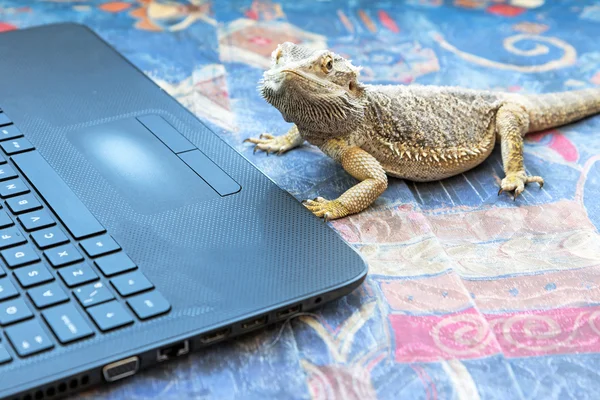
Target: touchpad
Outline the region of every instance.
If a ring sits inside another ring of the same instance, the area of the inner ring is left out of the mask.
[[[136,211],[145,214],[152,214],[179,207],[196,202],[220,197],[218,193],[193,171],[174,153],[149,131],[136,118],[131,118],[85,128],[70,133],[69,139],[94,167],[129,203]]]

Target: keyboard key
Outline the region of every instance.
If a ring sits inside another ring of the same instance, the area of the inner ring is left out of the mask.
[[[5,348],[0,344],[0,364],[3,364],[8,362],[12,360],[12,358],[11,356]]]
[[[125,274],[111,279],[111,283],[115,289],[119,292],[120,295],[125,296],[134,294],[150,289],[154,287],[152,283],[139,271],[136,271],[131,273]]]
[[[143,320],[168,312],[172,308],[168,302],[157,290],[132,297],[126,301],[138,317]]]
[[[36,245],[41,249],[45,249],[54,246],[66,243],[70,240],[67,237],[60,228],[56,227],[51,227],[46,229],[37,231],[32,233],[31,236]]]
[[[0,277],[2,277],[6,275],[6,273],[2,267],[0,267]]]
[[[7,125],[12,124],[12,122],[9,117],[5,114],[1,112],[0,113],[0,126],[4,126]]]
[[[99,279],[96,273],[92,269],[91,267],[86,264],[82,264],[78,265],[72,266],[60,269],[58,273],[61,277],[68,287],[73,287],[82,284],[94,281]]]
[[[18,138],[23,136],[22,132],[14,125],[9,125],[0,128],[0,140],[5,140]]]
[[[27,139],[23,138],[16,139],[0,142],[0,146],[4,151],[7,155],[11,155],[20,153],[34,149],[34,147]]]
[[[27,231],[35,230],[55,225],[56,223],[49,213],[43,210],[36,211],[21,215],[17,217],[20,222]]]
[[[0,279],[0,300],[3,300],[18,296],[20,294],[19,293],[9,278],[2,278],[4,279]]]
[[[28,293],[29,297],[37,308],[42,308],[64,302],[69,300],[69,298],[65,293],[58,283],[55,282],[45,285],[29,290]]]
[[[0,228],[4,228],[9,226],[14,225],[14,222],[13,221],[5,211],[0,210]]]
[[[32,247],[31,245],[25,243],[25,245],[14,247],[13,248],[1,251],[0,254],[10,268],[14,268],[23,265],[29,264],[40,260],[39,256]]]
[[[88,239],[81,242],[80,241],[80,245],[84,250],[90,257],[95,257],[103,255],[117,251],[122,248],[108,235],[103,235],[98,237]]]
[[[21,297],[16,299],[10,300],[0,303],[0,325],[6,325],[23,320],[27,319],[33,316],[31,311]]]
[[[79,288],[74,291],[74,293],[79,302],[85,307],[87,307],[95,305],[114,299],[114,296],[102,282],[96,282],[96,283],[84,286]]]
[[[53,348],[54,345],[44,330],[39,322],[35,320],[24,322],[8,328],[5,331],[8,338],[18,354],[22,357],[28,356],[34,354]]]
[[[14,179],[2,182],[0,185],[0,196],[3,198],[14,196],[27,193],[30,191],[29,189],[21,179],[17,178],[18,179]]]
[[[39,209],[43,207],[38,200],[31,194],[27,194],[22,196],[12,198],[7,200],[7,204],[9,208],[13,213],[18,214]]]
[[[0,167],[0,181],[3,181],[9,179],[16,178],[18,175],[10,165],[5,165]]]
[[[22,244],[27,242],[26,238],[22,234],[19,229],[13,228],[6,229],[0,230],[0,249],[5,249],[17,245]]]
[[[12,157],[19,170],[23,173],[44,199],[73,236],[77,239],[82,239],[86,237],[106,232],[104,228],[54,170],[37,151],[33,151],[16,155]]]
[[[70,243],[44,251],[46,257],[52,266],[56,268],[59,267],[77,262],[82,261],[83,257],[81,254],[73,244]]]
[[[67,304],[52,308],[42,312],[44,318],[61,343],[64,344],[68,343],[93,335],[93,331],[81,314],[72,304]]]
[[[132,323],[133,319],[122,305],[116,301],[111,301],[94,307],[92,307],[87,309],[93,320],[102,331],[107,331],[113,329]]]
[[[112,254],[95,260],[94,262],[99,269],[107,276],[111,276],[119,273],[129,271],[137,268],[134,262],[123,252]]]
[[[40,263],[18,269],[13,273],[21,285],[25,288],[33,286],[54,280],[54,278],[43,264]]]

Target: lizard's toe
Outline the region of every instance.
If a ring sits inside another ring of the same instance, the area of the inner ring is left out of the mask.
[[[307,200],[303,202],[306,208],[307,208],[316,216],[320,218],[323,217],[325,221],[333,220],[347,216],[349,213],[345,206],[338,200],[327,200],[321,197],[317,197],[316,199],[312,200]]]
[[[267,133],[263,133],[257,138],[246,138],[243,143],[248,142],[256,145],[255,146],[253,151],[254,153],[259,150],[264,151],[268,155],[271,153],[275,153],[278,155],[282,154],[293,148],[293,144],[284,136],[274,136]]]
[[[256,153],[257,150],[265,151],[268,155],[272,150],[271,145],[267,143],[259,143],[255,145],[253,152]]]
[[[544,185],[544,180],[542,177],[538,176],[528,176],[527,179],[526,183],[538,183],[541,189]]]
[[[327,202],[329,200],[327,200],[322,197],[317,197],[313,199],[308,199],[303,201],[304,204],[309,204],[307,205],[315,206],[321,203]]]
[[[540,187],[542,187],[544,182],[542,178],[538,176],[527,176],[524,171],[519,173],[516,173],[507,175],[501,182],[501,187],[498,193],[498,195],[504,192],[513,192],[514,194],[513,201],[525,190],[525,185],[529,183],[535,182],[540,184]]]

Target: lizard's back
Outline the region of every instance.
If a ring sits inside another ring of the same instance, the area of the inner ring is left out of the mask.
[[[493,149],[495,142],[495,115],[502,102],[496,93],[451,87],[413,86],[366,86],[368,105],[366,131],[361,133],[370,139],[363,142],[363,148],[378,159],[388,174],[402,178],[417,181],[437,180],[469,170],[486,159]]]

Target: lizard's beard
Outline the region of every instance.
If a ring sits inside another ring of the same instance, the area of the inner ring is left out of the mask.
[[[351,97],[348,93],[341,89],[331,89],[316,85],[304,80],[300,82],[296,79],[281,79],[265,80],[260,87],[260,92],[265,100],[279,110],[286,122],[295,123],[299,129],[308,131],[315,135],[322,134],[327,137],[344,135],[355,130],[364,117],[364,107],[360,101]]]

